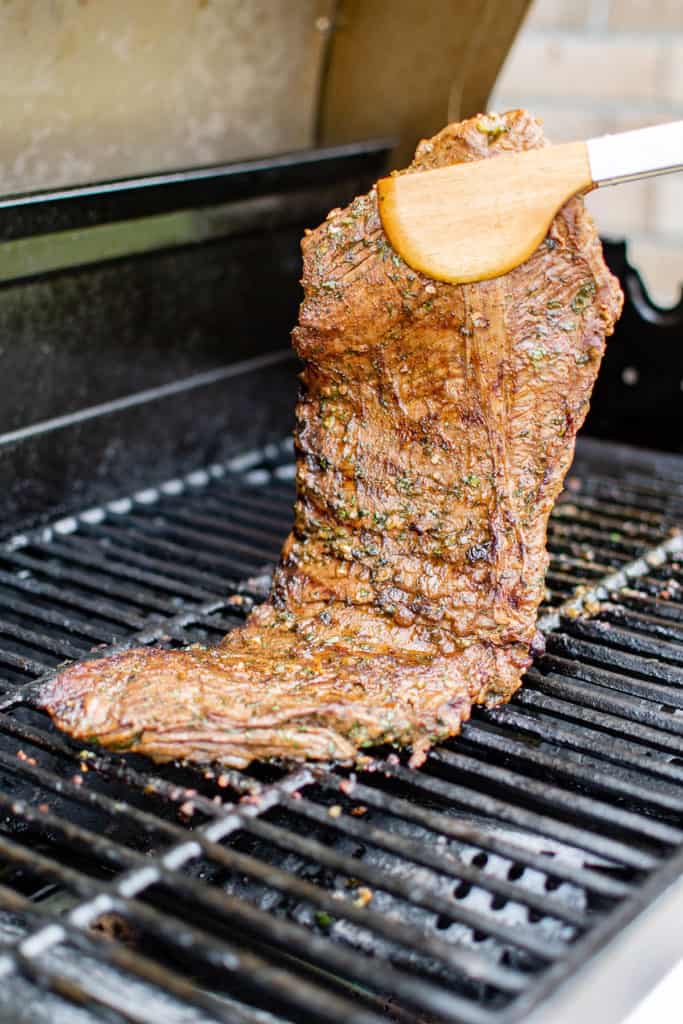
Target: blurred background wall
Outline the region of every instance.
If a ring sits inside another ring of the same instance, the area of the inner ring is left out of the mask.
[[[683,0],[534,0],[496,84],[488,107],[499,110],[523,105],[543,119],[550,140],[560,142],[639,127],[653,123],[683,118]],[[667,306],[677,299],[683,279],[683,175],[676,174],[601,190],[587,200],[604,237],[628,238],[631,261],[641,270],[654,300]]]

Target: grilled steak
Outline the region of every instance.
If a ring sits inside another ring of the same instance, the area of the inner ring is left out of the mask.
[[[215,648],[194,647],[178,652],[145,648],[68,667],[42,689],[42,704],[61,728],[79,738],[150,755],[160,761],[176,758],[244,767],[252,758],[353,759],[361,748],[384,741],[412,747],[414,764],[437,739],[455,734],[475,703],[494,705],[510,699],[530,658],[548,558],[545,547],[546,523],[573,454],[575,435],[584,418],[607,336],[620,310],[622,294],[603,261],[599,239],[581,201],[575,198],[558,214],[544,243],[525,264],[496,280],[454,287],[413,272],[389,246],[381,228],[374,190],[337,211],[303,240],[305,295],[293,339],[305,366],[296,414],[297,490],[294,529],[286,541],[268,601]],[[409,172],[543,145],[541,126],[523,111],[453,124],[419,147]]]

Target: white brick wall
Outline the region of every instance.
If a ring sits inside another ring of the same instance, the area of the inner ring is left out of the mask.
[[[559,142],[630,129],[663,121],[683,119],[683,0],[535,0],[498,80],[490,105],[497,111],[522,105],[543,119],[548,137]],[[675,302],[683,285],[683,174],[599,190],[587,199],[604,237],[628,238],[630,258],[643,274],[653,299],[664,306]]]
[[[595,102],[601,108],[630,101],[654,103],[665,86],[662,73],[660,45],[645,34],[640,38],[627,38],[577,31],[523,31],[522,37],[514,47],[501,73],[498,86],[503,95],[522,90],[528,95],[563,102],[584,102],[588,106]]]

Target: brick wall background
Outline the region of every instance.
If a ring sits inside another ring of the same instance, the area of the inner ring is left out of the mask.
[[[499,78],[489,106],[496,111],[522,105],[543,119],[549,139],[557,143],[683,118],[683,0],[535,0]],[[631,262],[641,270],[653,300],[668,307],[677,300],[683,281],[683,173],[598,190],[586,200],[604,237],[628,239]]]

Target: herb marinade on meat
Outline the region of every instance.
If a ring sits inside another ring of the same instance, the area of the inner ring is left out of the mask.
[[[352,760],[361,748],[385,741],[411,747],[416,765],[434,741],[457,733],[475,703],[494,705],[509,699],[529,664],[548,559],[545,544],[547,520],[572,458],[575,434],[583,421],[608,335],[621,308],[621,291],[604,264],[599,239],[580,199],[571,200],[557,216],[546,240],[526,263],[501,278],[474,284],[450,286],[412,271],[391,248],[381,230],[375,189],[330,216],[303,240],[304,298],[292,341],[304,364],[296,423],[297,491],[293,531],[285,542],[269,599],[216,647],[172,651],[144,648],[68,667],[43,688],[42,703],[58,725],[74,736],[154,757],[244,766],[255,758]],[[522,110],[455,123],[419,146],[410,172],[543,145],[541,125]]]

